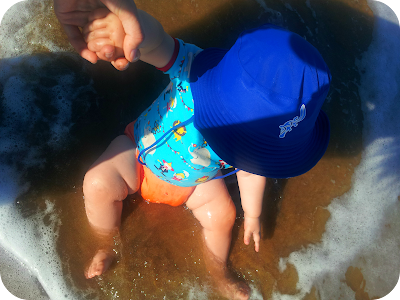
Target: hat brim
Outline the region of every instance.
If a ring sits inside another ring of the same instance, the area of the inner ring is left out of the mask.
[[[272,178],[285,178],[294,177],[305,173],[315,166],[324,154],[329,144],[330,132],[330,126],[328,117],[321,109],[319,113],[312,131],[296,144],[282,147],[278,144],[268,140],[261,140],[255,141],[248,138],[247,129],[252,127],[245,123],[238,124],[232,121],[233,116],[226,112],[225,107],[219,106],[219,101],[215,101],[220,95],[218,89],[218,82],[220,74],[216,71],[216,67],[229,50],[216,48],[208,48],[197,55],[191,67],[191,86],[194,102],[194,126],[199,130],[215,153],[223,160],[232,166],[251,173]]]

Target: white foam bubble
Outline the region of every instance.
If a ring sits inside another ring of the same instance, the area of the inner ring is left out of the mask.
[[[12,290],[12,294],[8,291],[1,291],[1,285],[0,288],[0,293],[2,300],[18,299],[24,299],[47,300],[49,299],[41,286],[38,282],[36,276],[22,263],[11,253],[0,247],[0,267],[2,271],[2,276],[0,280],[4,283],[11,292]],[[18,295],[19,298],[16,298],[11,294]],[[27,287],[31,287],[28,290]]]
[[[284,295],[274,292],[274,299],[300,299],[315,286],[321,299],[353,299],[355,293],[345,282],[345,274],[349,266],[360,267],[366,283],[365,292],[368,292],[370,297],[383,296],[393,288],[398,281],[400,271],[399,258],[400,238],[397,231],[399,227],[400,204],[398,200],[400,193],[400,123],[396,121],[400,113],[400,96],[398,88],[400,84],[400,60],[399,52],[392,49],[400,49],[400,31],[398,19],[391,9],[381,3],[371,1],[369,3],[374,12],[376,18],[372,42],[368,50],[358,64],[365,72],[361,79],[360,94],[363,105],[364,120],[363,141],[365,146],[362,153],[362,159],[353,176],[353,182],[351,190],[340,198],[334,200],[328,208],[331,214],[321,243],[291,254],[285,261],[295,265],[299,275],[298,288],[301,292],[294,296]]]
[[[39,48],[44,48],[48,49],[52,52],[62,52],[66,50],[44,34],[46,30],[51,32],[52,28],[52,24],[45,22],[43,18],[47,16],[52,7],[48,5],[49,1],[35,0],[10,0],[1,2],[7,2],[2,4],[1,16],[0,37],[0,59],[19,56],[32,53],[32,49]],[[38,26],[38,20],[41,20],[41,26]],[[33,6],[35,9],[31,10]]]
[[[66,285],[61,266],[61,262],[56,251],[56,247],[55,243],[58,235],[57,229],[59,225],[59,220],[56,216],[53,205],[50,201],[46,201],[46,206],[45,210],[31,217],[25,218],[21,218],[20,214],[17,210],[15,204],[4,205],[0,207],[2,217],[0,220],[0,243],[4,249],[11,252],[19,261],[29,268],[30,272],[36,277],[47,293],[52,299],[75,299],[74,292]],[[45,225],[44,221],[45,217],[47,221]]]
[[[197,284],[195,281],[195,283],[184,280],[184,281],[183,285],[188,292],[187,299],[188,300],[206,300],[210,297],[208,297],[210,289],[210,287]]]
[[[72,72],[52,77],[54,84],[44,85],[39,81],[45,77],[41,73],[49,63],[55,63],[47,56],[28,56],[14,57],[20,54],[26,54],[23,39],[27,39],[26,34],[41,30],[31,19],[33,14],[26,6],[27,2],[22,2],[15,8],[11,9],[11,16],[8,12],[0,27],[0,86],[1,90],[0,163],[0,248],[0,258],[3,262],[7,261],[14,266],[13,272],[2,273],[3,279],[12,276],[32,279],[25,282],[25,295],[28,294],[30,299],[39,299],[34,292],[38,290],[37,281],[41,284],[51,299],[76,299],[75,293],[67,284],[61,268],[61,263],[56,249],[58,218],[51,201],[46,201],[46,209],[30,217],[23,217],[17,209],[15,200],[29,188],[29,184],[23,176],[26,170],[31,167],[38,169],[45,161],[42,146],[46,144],[51,145],[52,149],[63,146],[63,139],[68,133],[71,126],[71,99],[76,99],[78,94],[85,90],[91,90],[91,86],[74,88],[74,76]],[[29,142],[30,135],[38,130],[33,127],[38,119],[49,127],[46,139],[35,142],[41,142],[35,145]],[[18,290],[24,285],[18,285],[18,281],[10,277],[9,284],[13,285],[13,290]],[[39,9],[44,8],[42,1],[28,1]],[[49,98],[45,105],[38,103],[42,94]],[[50,106],[54,108],[50,116],[43,111]],[[4,249],[12,254],[13,260],[6,255]],[[15,257],[19,263],[15,264]],[[36,38],[34,33],[31,38]],[[29,23],[26,27],[24,22]]]

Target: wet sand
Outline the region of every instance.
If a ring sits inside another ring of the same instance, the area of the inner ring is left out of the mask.
[[[199,45],[204,48],[213,46],[229,48],[241,31],[271,21],[305,36],[321,52],[331,69],[333,80],[330,94],[324,108],[332,121],[332,138],[326,155],[316,167],[305,175],[287,180],[269,180],[270,189],[266,194],[263,212],[263,227],[260,253],[255,253],[252,245],[246,247],[242,242],[243,232],[242,215],[236,184],[231,182],[230,188],[238,209],[238,217],[235,225],[230,259],[232,267],[260,292],[264,299],[270,299],[274,287],[282,294],[296,295],[297,271],[289,265],[282,274],[279,269],[279,260],[292,252],[319,242],[330,214],[325,208],[333,198],[340,196],[350,188],[352,174],[360,159],[362,120],[359,97],[356,86],[359,76],[354,60],[365,50],[370,41],[373,23],[372,14],[366,4],[336,1],[322,3],[318,1],[311,1],[312,10],[306,7],[303,1],[290,1],[290,6],[279,1],[266,1],[266,6],[274,11],[266,12],[256,1],[178,1],[173,4],[169,1],[157,1],[157,5],[149,1],[138,1],[137,5],[159,19],[171,35]],[[138,299],[147,297],[159,299],[166,295],[168,299],[187,299],[192,291],[189,287],[207,291],[208,299],[219,299],[218,294],[209,291],[213,284],[207,276],[202,261],[199,224],[185,208],[172,208],[151,204],[145,204],[134,196],[126,200],[132,210],[123,223],[121,259],[112,271],[96,282],[105,294],[112,295],[116,290],[122,299]],[[138,71],[135,64],[127,71],[134,76]],[[137,97],[141,99],[148,95],[138,91]],[[80,263],[73,274],[82,276],[79,272]],[[74,280],[87,285],[77,276]],[[318,20],[313,19],[313,12],[319,16]],[[314,291],[309,295],[315,297],[318,293]],[[83,216],[78,223],[85,222]],[[65,236],[66,240],[69,235],[66,229]]]
[[[104,62],[93,66],[75,56],[50,52],[39,44],[28,44],[26,52],[32,51],[34,57],[50,59],[49,64],[34,70],[22,59],[17,68],[33,78],[40,76],[40,82],[32,80],[32,84],[52,86],[51,78],[67,71],[75,74],[73,88],[89,85],[94,89],[85,90],[72,99],[72,125],[61,149],[43,149],[46,160],[42,167],[25,170],[24,180],[31,182],[31,189],[18,198],[21,216],[29,217],[41,210],[48,199],[55,204],[55,212],[61,220],[57,242],[57,251],[61,257],[63,270],[68,282],[82,299],[162,299],[222,299],[212,290],[214,286],[204,268],[201,250],[200,225],[184,206],[176,208],[144,202],[138,195],[129,196],[124,202],[124,208],[121,238],[118,242],[118,259],[109,272],[95,279],[86,280],[83,275],[83,268],[98,246],[91,235],[84,211],[82,196],[82,180],[86,170],[114,137],[122,133],[125,125],[136,118],[168,83],[168,78],[141,62],[131,65],[127,71],[120,73]],[[333,77],[330,93],[323,108],[330,118],[332,134],[328,151],[321,161],[308,174],[285,180],[269,179],[262,214],[262,239],[259,253],[255,253],[252,245],[243,245],[243,218],[236,182],[230,178],[227,183],[237,208],[237,218],[234,228],[230,264],[264,299],[270,299],[274,290],[287,295],[297,295],[298,274],[295,267],[289,264],[283,272],[280,262],[294,252],[320,242],[330,213],[326,208],[332,200],[350,190],[352,175],[361,158],[363,118],[359,93],[360,71],[355,64],[372,41],[373,14],[364,0],[356,1],[280,1],[218,0],[192,0],[156,1],[136,0],[137,6],[157,17],[171,35],[204,48],[213,46],[229,48],[241,31],[268,22],[283,26],[303,36],[319,50],[329,66]],[[52,24],[43,30],[48,38],[65,49],[69,49],[50,7],[34,21],[37,25]],[[385,295],[368,295],[360,285],[363,280],[362,270],[350,266],[344,275],[348,286],[360,295],[358,299],[369,299]],[[31,144],[39,144],[46,134],[46,125],[37,121],[31,136]],[[46,95],[42,95],[39,107],[50,116],[54,113],[46,103]],[[304,299],[319,299],[319,291],[314,288]]]

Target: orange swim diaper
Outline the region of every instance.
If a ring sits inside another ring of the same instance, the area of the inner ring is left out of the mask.
[[[140,179],[141,183],[140,190],[141,196],[146,200],[150,202],[157,203],[162,203],[167,204],[173,206],[178,206],[186,202],[189,197],[192,193],[196,187],[182,187],[173,185],[160,179],[155,175],[145,166],[141,165],[141,171]],[[133,133],[134,126],[135,120],[126,126],[124,133],[127,136],[136,144]],[[139,152],[137,150],[136,155],[136,159]]]

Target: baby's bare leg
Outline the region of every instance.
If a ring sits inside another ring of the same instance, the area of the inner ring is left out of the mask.
[[[107,270],[111,263],[114,256],[112,248],[114,242],[113,238],[118,232],[121,220],[122,202],[128,195],[137,191],[139,187],[140,172],[139,165],[135,156],[136,150],[136,146],[127,136],[120,136],[113,140],[103,154],[99,157],[86,174],[84,180],[83,189],[85,200],[85,209],[90,224],[95,232],[103,242],[103,247],[96,253],[85,272],[86,277],[90,278],[103,273]]]
[[[217,283],[221,292],[227,297],[231,299],[249,299],[250,289],[244,282],[238,281],[232,273],[227,268],[227,262],[231,241],[232,228],[234,224],[236,216],[236,210],[231,198],[222,179],[218,180],[212,180],[196,187],[193,193],[186,202],[186,206],[191,209],[194,215],[200,222],[203,227],[203,231],[206,248],[204,252],[204,257],[206,266],[209,272]]]

